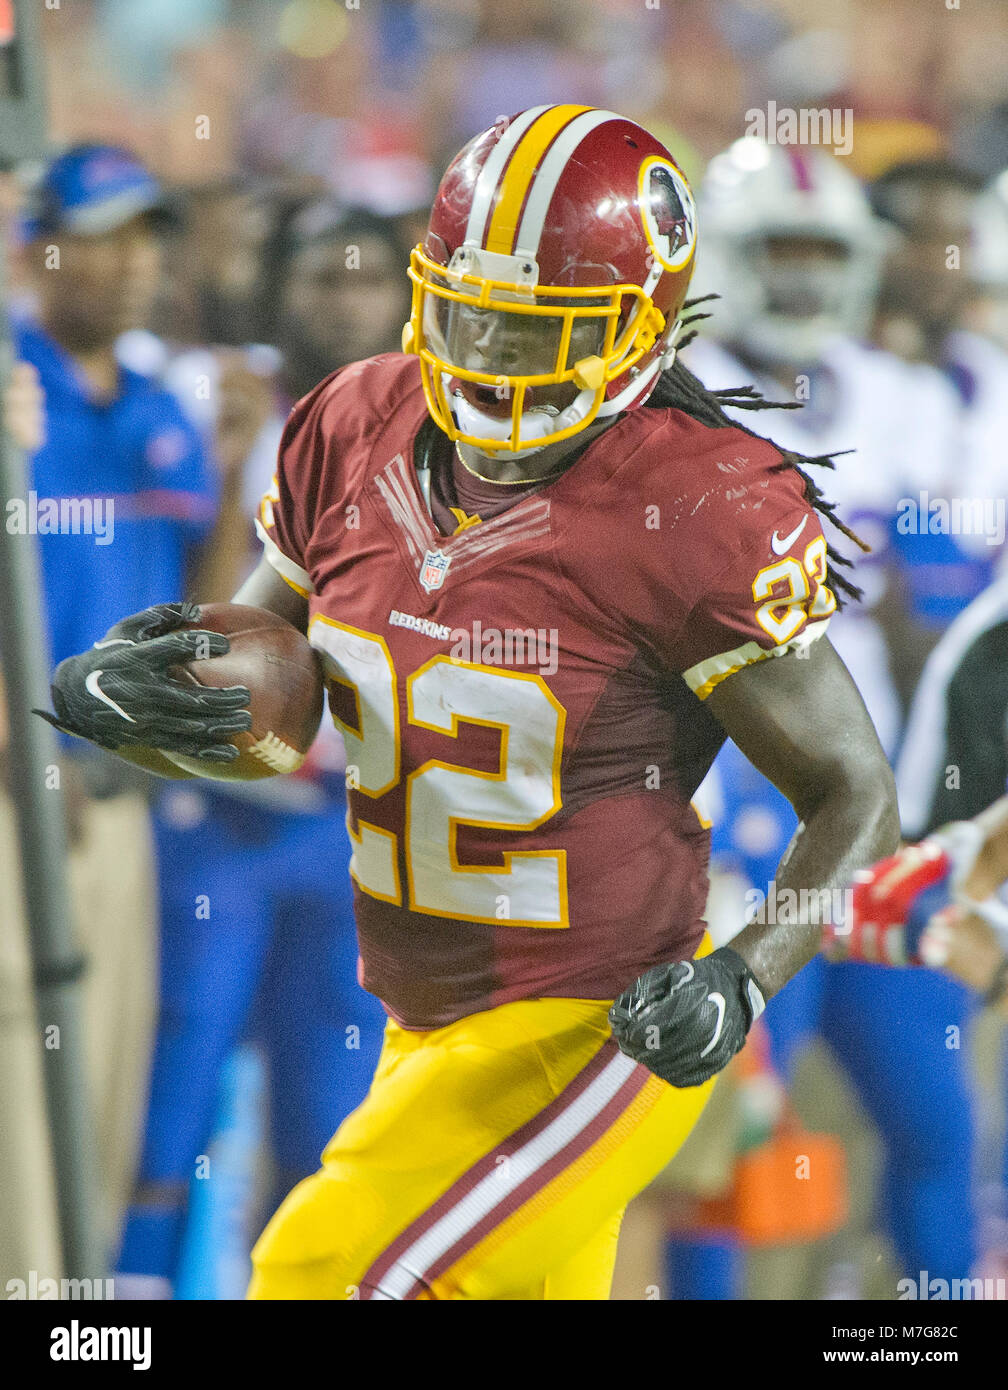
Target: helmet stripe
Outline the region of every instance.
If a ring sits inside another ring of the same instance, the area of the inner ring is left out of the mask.
[[[802,192],[810,192],[814,191],[812,164],[801,150],[793,147],[786,147],[785,151],[790,163],[796,189]]]
[[[548,108],[530,127],[519,143],[501,181],[499,197],[491,219],[484,244],[487,251],[503,254],[512,254],[520,217],[532,182],[536,177],[540,162],[560,132],[578,116],[593,108],[577,105],[556,105]]]
[[[532,184],[516,239],[516,252],[526,252],[535,258],[545,222],[546,215],[560,178],[570,159],[583,140],[595,129],[608,121],[625,119],[610,111],[591,108],[575,108],[581,112],[562,130],[549,150]]]
[[[494,194],[504,169],[522,137],[539,116],[551,108],[547,105],[541,105],[525,111],[513,120],[491,151],[477,177],[472,205],[467,223],[465,241],[470,244],[481,245]]]

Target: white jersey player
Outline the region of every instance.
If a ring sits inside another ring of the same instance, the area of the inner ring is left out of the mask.
[[[900,732],[900,708],[882,629],[874,612],[886,588],[886,552],[895,519],[911,500],[919,510],[920,492],[939,495],[954,450],[957,410],[955,392],[935,368],[909,364],[860,340],[869,324],[887,238],[858,183],[837,158],[822,151],[770,145],[746,137],[712,161],[700,191],[705,235],[696,277],[724,291],[701,338],[683,353],[688,367],[711,389],[752,384],[770,400],[793,399],[804,408],[773,417],[775,443],[813,456],[854,449],[837,460],[836,473],[817,480],[843,521],[873,548],[871,554],[858,562],[854,575],[865,597],[834,619],[836,645],[860,689],[887,753],[893,754]],[[752,415],[738,411],[740,422],[752,425]],[[723,264],[731,264],[731,275],[717,275]]]

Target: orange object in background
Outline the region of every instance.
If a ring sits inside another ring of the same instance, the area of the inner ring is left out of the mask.
[[[15,17],[13,5],[13,0],[0,0],[0,45],[6,45],[13,41],[15,34]]]
[[[722,1213],[719,1225],[731,1224],[748,1245],[768,1245],[810,1241],[831,1235],[845,1224],[848,1214],[848,1190],[845,1152],[837,1139],[830,1135],[805,1131],[796,1123],[787,1125],[763,1147],[738,1159],[731,1195],[725,1200],[730,1212]]]
[[[769,1137],[737,1157],[730,1189],[724,1196],[698,1203],[697,1222],[702,1228],[731,1229],[748,1245],[761,1246],[811,1241],[831,1235],[845,1224],[850,1209],[845,1151],[835,1136],[806,1130],[784,1095],[781,1110]],[[765,1030],[755,1028],[747,1045],[735,1060],[740,1089],[763,1087],[776,1076],[770,1062]]]

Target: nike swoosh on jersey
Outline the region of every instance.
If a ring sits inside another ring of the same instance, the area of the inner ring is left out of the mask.
[[[93,644],[94,649],[103,649],[118,645],[136,645],[133,641],[129,639],[121,638],[123,639],[104,639]]]
[[[85,681],[85,688],[93,696],[107,705],[126,721],[136,723],[135,719],[126,712],[100,688],[98,681],[104,670],[98,669],[89,673]]]
[[[807,514],[795,529],[781,540],[776,529],[771,538],[771,548],[776,555],[784,555],[791,547],[804,528],[808,519]]]
[[[720,1038],[723,1026],[726,1008],[726,1002],[724,996],[718,992],[710,992],[707,997],[708,1001],[714,1002],[718,1009],[718,1018],[713,1037],[700,1054],[701,1058],[706,1056],[713,1050]]]

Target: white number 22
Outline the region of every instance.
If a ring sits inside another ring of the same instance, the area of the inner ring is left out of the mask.
[[[462,920],[534,927],[568,927],[565,850],[503,851],[503,867],[459,864],[456,843],[459,825],[527,832],[544,823],[560,809],[560,765],[566,712],[539,676],[459,662],[443,654],[435,656],[406,679],[407,722],[457,739],[461,723],[500,729],[500,766],[496,772],[477,771],[436,757],[409,772],[406,778],[404,844],[409,909],[417,912]],[[312,620],[309,637],[322,659],[328,681],[348,687],[356,703],[356,727],[335,719],[345,741],[348,766],[356,768],[356,788],[376,800],[400,783],[402,748],[397,677],[387,645],[381,637],[316,615]],[[351,875],[366,894],[400,906],[403,902],[396,835],[359,817],[356,830],[348,813],[347,826],[353,846]]]

